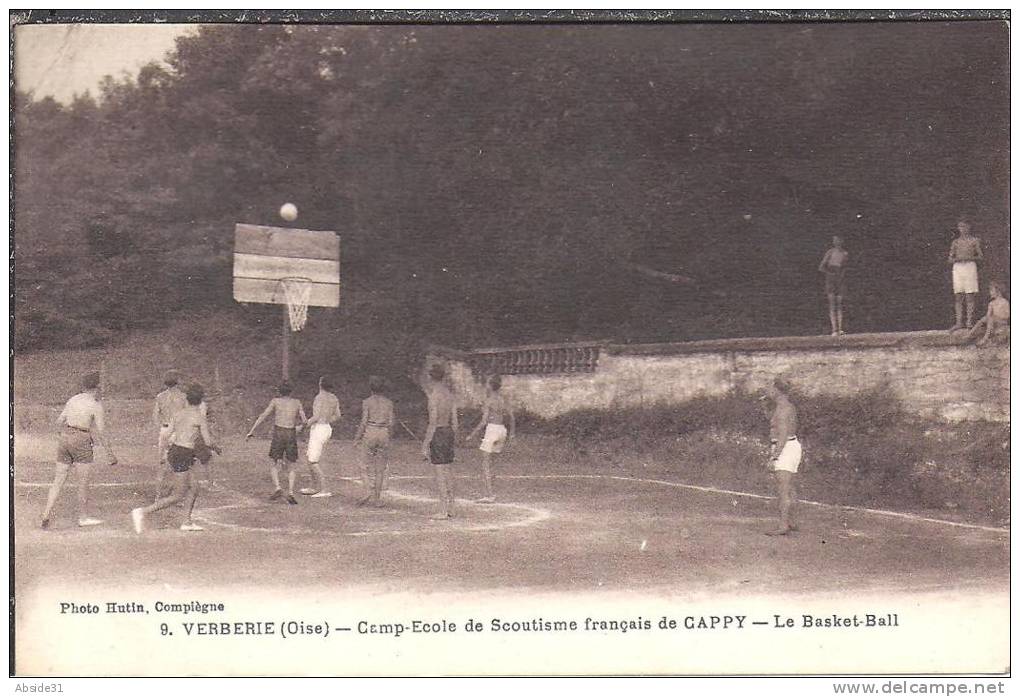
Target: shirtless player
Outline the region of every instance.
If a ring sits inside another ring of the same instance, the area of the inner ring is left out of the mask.
[[[211,437],[206,420],[205,412],[201,407],[204,397],[204,389],[199,385],[190,385],[186,391],[187,406],[176,413],[171,422],[168,437],[170,445],[167,456],[168,462],[173,471],[173,492],[168,496],[157,499],[154,503],[131,511],[131,518],[136,533],[140,534],[144,531],[146,515],[172,506],[183,501],[185,518],[180,527],[181,531],[202,531],[202,527],[193,522],[192,515],[199,491],[199,484],[192,471],[196,457],[195,449],[197,439],[200,435],[210,449],[218,450]]]
[[[272,414],[274,418],[274,425],[269,454],[271,461],[271,477],[275,488],[268,500],[279,500],[283,494],[280,481],[280,468],[287,470],[288,484],[287,502],[295,506],[298,502],[294,496],[296,473],[295,467],[298,457],[297,433],[308,421],[300,401],[290,396],[293,388],[285,382],[279,388],[279,397],[273,398],[246,435],[246,439],[251,438],[255,430]]]
[[[772,402],[773,409],[770,420],[770,464],[775,477],[779,502],[780,522],[779,527],[765,534],[772,536],[780,536],[798,530],[791,513],[796,497],[794,478],[798,471],[802,456],[802,448],[796,434],[798,425],[797,411],[788,396],[790,388],[787,382],[781,377],[777,377],[772,384],[766,388],[763,398]]]
[[[324,476],[319,464],[324,448],[332,435],[332,423],[342,418],[338,399],[332,391],[333,385],[330,379],[324,376],[319,379],[319,392],[313,402],[312,417],[308,420],[309,432],[309,441],[306,453],[309,469],[313,479],[313,487],[300,489],[300,493],[314,498],[329,497],[333,494],[324,488]]]
[[[435,364],[429,370],[430,383],[426,388],[429,422],[422,444],[422,455],[430,461],[435,467],[438,500],[440,509],[436,515],[432,516],[432,520],[445,520],[453,517],[452,508],[451,472],[450,467],[454,460],[455,435],[458,428],[458,416],[453,394],[444,383],[445,369],[441,364]]]
[[[51,512],[72,466],[77,466],[79,479],[78,500],[79,527],[99,525],[103,521],[87,516],[89,487],[93,458],[93,439],[98,439],[109,455],[112,466],[118,462],[105,433],[104,410],[100,400],[100,373],[94,372],[85,375],[82,381],[83,391],[70,398],[57,418],[59,430],[54,480],[50,488],[40,525],[44,529],[49,528]]]
[[[358,505],[368,504],[377,507],[381,505],[381,493],[383,489],[387,465],[386,461],[394,420],[394,406],[392,401],[383,394],[385,386],[381,377],[371,376],[369,382],[370,396],[362,401],[362,417],[354,439],[355,443],[360,445],[361,455],[362,483],[367,495]]]
[[[500,391],[502,383],[500,375],[493,375],[488,381],[488,391],[483,407],[482,417],[478,424],[464,440],[471,440],[484,425],[485,430],[481,443],[484,495],[476,503],[494,503],[495,499],[493,490],[492,455],[501,453],[514,436],[515,420],[511,407]]]

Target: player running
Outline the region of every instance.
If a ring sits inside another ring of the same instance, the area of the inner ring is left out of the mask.
[[[49,527],[52,510],[72,466],[78,466],[78,526],[85,527],[100,525],[102,521],[87,515],[89,489],[93,458],[93,441],[98,439],[108,453],[111,465],[117,464],[117,458],[105,433],[104,409],[100,401],[100,373],[92,372],[82,378],[83,391],[70,398],[57,418],[58,432],[54,480],[49,490],[40,525],[44,530]]]
[[[435,466],[437,494],[440,509],[438,513],[432,516],[432,520],[445,520],[453,517],[452,506],[453,499],[450,466],[454,460],[455,440],[458,423],[458,416],[453,394],[443,381],[445,376],[445,368],[439,364],[434,364],[429,370],[430,383],[426,388],[429,422],[422,444],[422,455]]]
[[[164,389],[156,395],[153,413],[153,420],[159,432],[157,444],[159,473],[155,489],[154,501],[162,496],[167,482],[171,475],[172,471],[167,463],[168,437],[171,422],[176,413],[187,405],[184,391],[179,386],[180,377],[176,371],[168,371],[164,379]]]
[[[280,499],[283,495],[280,479],[280,469],[286,470],[288,481],[287,503],[294,505],[298,504],[293,492],[297,474],[294,466],[298,459],[297,433],[308,421],[301,402],[290,396],[293,388],[288,384],[283,382],[278,389],[279,396],[273,398],[246,435],[246,439],[251,438],[254,432],[270,415],[274,415],[274,425],[269,453],[272,462],[270,471],[274,489],[268,500],[274,501]]]
[[[482,461],[484,496],[476,501],[485,504],[495,502],[493,488],[492,455],[501,453],[514,437],[515,427],[515,418],[509,403],[500,392],[502,383],[500,375],[494,375],[488,379],[488,388],[481,419],[478,424],[464,440],[470,441],[484,425],[485,431],[479,448],[482,453]]]
[[[371,376],[369,382],[370,396],[362,401],[362,417],[354,440],[360,447],[362,478],[362,484],[368,494],[358,505],[380,506],[387,467],[386,460],[395,417],[393,402],[383,394],[385,387],[383,379],[377,376]]]
[[[199,485],[192,471],[196,456],[196,441],[200,435],[210,449],[217,450],[209,431],[205,414],[201,407],[204,397],[204,389],[198,384],[187,387],[186,393],[187,406],[176,413],[171,422],[168,438],[170,443],[167,458],[173,473],[173,492],[168,496],[160,498],[148,506],[134,509],[130,512],[135,533],[140,534],[144,531],[146,515],[183,502],[185,518],[180,527],[181,531],[202,531],[202,527],[192,521],[193,509],[199,493]]]
[[[333,382],[324,376],[319,379],[319,392],[313,402],[312,417],[308,420],[309,432],[309,440],[306,456],[314,487],[301,489],[299,493],[316,498],[333,496],[331,492],[324,489],[324,476],[319,464],[324,448],[332,435],[332,423],[338,421],[342,416],[338,399],[333,392]]]

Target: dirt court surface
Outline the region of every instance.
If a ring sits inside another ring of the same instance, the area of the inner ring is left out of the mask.
[[[48,531],[37,527],[52,472],[52,443],[45,434],[20,434],[15,437],[15,571],[19,590],[69,581],[84,584],[159,584],[236,586],[345,587],[377,592],[423,592],[525,589],[548,592],[650,592],[667,596],[707,592],[816,594],[845,591],[912,592],[971,589],[1001,593],[1009,592],[1009,530],[942,523],[829,506],[801,505],[800,531],[780,539],[762,534],[773,524],[774,502],[767,498],[688,487],[682,480],[618,464],[611,469],[548,462],[526,435],[497,464],[497,504],[472,503],[480,494],[478,450],[457,449],[456,518],[448,522],[432,521],[431,474],[412,441],[395,441],[384,508],[359,507],[357,452],[350,441],[332,441],[322,462],[335,497],[319,500],[301,496],[296,506],[266,500],[271,490],[265,440],[224,439],[224,456],[214,459],[214,486],[199,497],[195,519],[206,531],[181,533],[179,508],[153,514],[143,535],[133,533],[128,511],[152,501],[155,450],[148,433],[118,444],[121,465],[102,465],[103,450],[97,449],[91,514],[106,521],[101,527],[77,528],[76,479],[71,474]]]

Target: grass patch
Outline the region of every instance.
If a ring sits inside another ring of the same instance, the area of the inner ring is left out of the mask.
[[[793,396],[800,417],[799,435],[806,450],[799,479],[802,497],[837,504],[932,512],[987,523],[1007,523],[1009,507],[1009,424],[981,422],[947,424],[906,414],[896,400],[877,390],[846,398]],[[767,410],[751,396],[739,394],[722,398],[703,398],[681,405],[660,405],[611,411],[579,410],[547,420],[527,413],[518,417],[518,430],[546,435],[560,441],[578,466],[628,468],[677,476],[688,482],[766,493],[772,491],[767,462],[769,424]]]

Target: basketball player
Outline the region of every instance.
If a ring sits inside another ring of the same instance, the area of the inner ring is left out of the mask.
[[[508,402],[500,392],[502,383],[500,375],[494,375],[488,379],[488,388],[481,419],[465,440],[471,440],[484,425],[485,430],[481,443],[484,496],[476,501],[484,504],[496,502],[493,490],[492,455],[501,453],[513,438],[515,429],[515,421],[513,412]]]
[[[427,392],[429,424],[422,445],[422,455],[432,463],[435,467],[439,512],[432,516],[432,520],[446,520],[453,517],[452,506],[451,472],[450,467],[454,460],[454,449],[455,437],[458,426],[458,416],[453,394],[443,381],[446,373],[444,366],[435,363],[429,370],[430,382],[427,386]]]
[[[266,409],[262,412],[246,435],[246,439],[251,438],[254,432],[270,415],[274,415],[274,425],[269,454],[271,461],[271,477],[275,489],[268,499],[274,501],[280,499],[283,494],[280,482],[280,469],[286,470],[288,481],[287,503],[294,505],[298,504],[294,494],[296,471],[293,466],[298,460],[297,433],[308,421],[300,401],[290,396],[293,388],[285,382],[278,389],[279,396],[272,399]]]
[[[183,502],[185,518],[180,527],[181,531],[202,531],[202,527],[193,522],[192,515],[199,491],[199,485],[192,471],[196,456],[195,449],[197,439],[200,435],[210,449],[218,450],[209,432],[205,414],[201,407],[204,397],[204,389],[198,384],[187,387],[186,394],[186,407],[177,412],[171,422],[169,435],[168,462],[173,471],[173,490],[170,495],[159,499],[148,506],[134,509],[130,512],[135,533],[140,534],[144,531],[146,515]]]
[[[301,489],[299,493],[316,498],[333,496],[331,492],[324,489],[324,476],[319,464],[324,448],[332,435],[332,423],[338,421],[342,416],[338,399],[333,392],[333,382],[324,376],[319,379],[319,392],[313,402],[312,417],[308,420],[309,432],[309,440],[306,456],[314,487]]]
[[[386,461],[394,420],[394,406],[392,401],[383,395],[384,385],[382,378],[371,375],[369,382],[370,396],[362,402],[362,417],[354,440],[360,447],[363,488],[370,493],[358,505],[380,506],[387,466]]]
[[[180,375],[175,371],[168,371],[164,379],[164,389],[156,395],[153,413],[153,420],[159,431],[157,446],[158,450],[158,465],[159,473],[155,489],[154,501],[162,496],[166,483],[170,477],[172,472],[167,463],[167,452],[169,444],[167,438],[173,417],[178,411],[186,406],[186,399],[184,391],[179,387]]]
[[[794,479],[799,467],[802,455],[802,448],[796,434],[798,424],[797,411],[789,397],[790,385],[781,377],[777,377],[771,386],[767,387],[762,398],[771,402],[773,408],[770,421],[770,463],[776,482],[779,503],[780,523],[777,529],[765,533],[770,536],[782,536],[798,529],[792,517],[792,509],[796,499],[796,493]]]
[[[93,439],[99,440],[109,455],[111,466],[118,462],[105,432],[104,410],[100,400],[100,373],[92,372],[82,378],[83,391],[70,398],[57,418],[58,432],[54,480],[49,490],[40,525],[44,530],[49,527],[52,510],[72,466],[77,466],[79,479],[78,502],[79,528],[99,525],[103,521],[86,515],[93,458]]]

